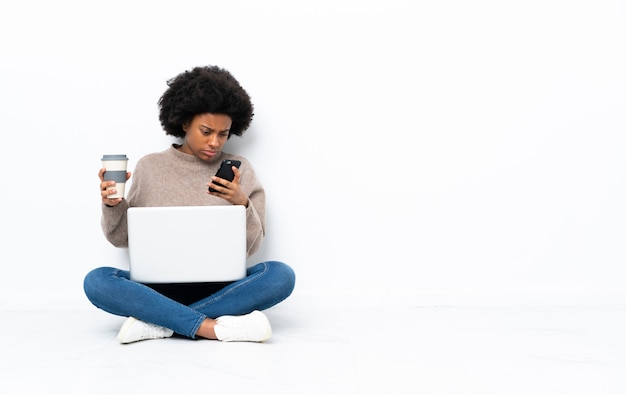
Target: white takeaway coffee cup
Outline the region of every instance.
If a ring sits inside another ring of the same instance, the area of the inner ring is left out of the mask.
[[[104,174],[104,180],[108,181],[112,180],[116,182],[115,186],[107,187],[107,190],[112,189],[116,189],[117,193],[107,196],[111,199],[120,198],[124,197],[128,160],[126,154],[113,154],[111,155],[103,155],[102,159],[102,165],[106,170]]]

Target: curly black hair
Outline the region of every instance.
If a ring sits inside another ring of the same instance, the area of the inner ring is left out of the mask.
[[[167,81],[168,88],[158,101],[160,122],[167,135],[184,138],[185,134],[182,126],[190,122],[198,114],[208,113],[228,115],[232,120],[229,138],[233,135],[241,136],[251,123],[254,113],[253,105],[248,94],[234,77],[226,70],[217,66],[194,67],[191,71],[186,71]]]

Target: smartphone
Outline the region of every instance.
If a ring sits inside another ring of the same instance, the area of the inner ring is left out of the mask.
[[[216,173],[215,176],[231,181],[234,179],[234,173],[232,169],[232,166],[239,168],[241,164],[241,161],[228,159],[224,159],[221,164],[220,167]],[[219,192],[211,187],[209,187],[209,192]],[[213,181],[214,184],[221,186],[224,186],[217,182]]]

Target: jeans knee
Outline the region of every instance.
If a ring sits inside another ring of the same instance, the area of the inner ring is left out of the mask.
[[[282,262],[276,261],[267,262],[271,272],[273,272],[277,288],[281,291],[283,299],[289,296],[292,292],[295,287],[295,282],[296,278],[294,270],[288,265]]]
[[[90,301],[94,303],[99,300],[106,287],[104,285],[106,278],[111,272],[111,268],[105,267],[102,267],[91,270],[85,277],[83,283],[83,287],[85,294]]]

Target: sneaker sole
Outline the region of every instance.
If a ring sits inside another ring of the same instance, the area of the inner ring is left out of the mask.
[[[133,317],[129,317],[124,323],[121,328],[117,336],[117,339],[120,343],[125,344],[132,343],[132,341],[130,341],[126,340],[126,336],[129,330],[137,321],[137,319]]]
[[[267,330],[265,332],[261,337],[260,340],[255,340],[258,342],[263,342],[269,339],[272,335],[272,331],[270,322],[266,315],[259,311],[256,311],[251,314],[255,314],[258,318],[264,322]]]

